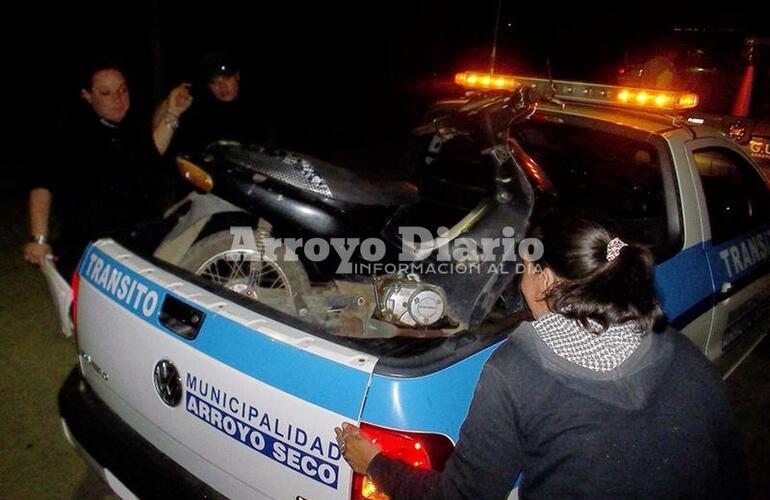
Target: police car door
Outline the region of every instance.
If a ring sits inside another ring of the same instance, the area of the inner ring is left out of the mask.
[[[357,423],[376,359],[329,341],[226,300],[209,290],[196,286],[136,256],[109,239],[93,244],[83,257],[79,271],[77,332],[83,373],[90,386],[108,406],[155,447],[202,480],[230,498],[288,498],[337,499],[350,497],[351,471],[336,445],[333,428],[344,420]]]
[[[765,335],[770,327],[770,193],[767,182],[757,168],[738,147],[718,138],[704,138],[690,141],[688,151],[694,177],[699,186],[705,206],[701,211],[704,223],[704,239],[714,286],[714,314],[706,352],[707,356],[718,363],[726,377]]]

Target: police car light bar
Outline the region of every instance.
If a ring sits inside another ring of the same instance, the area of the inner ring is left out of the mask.
[[[535,88],[545,94],[549,91],[549,87],[553,83],[556,98],[567,101],[628,107],[632,108],[668,111],[695,108],[698,103],[698,96],[692,93],[668,91],[663,90],[632,88],[590,83],[522,77],[507,75],[496,75],[469,71],[456,74],[455,83],[470,89],[494,90],[492,89],[512,90],[520,86],[527,86]]]
[[[513,76],[501,75],[495,75],[470,71],[455,74],[455,83],[468,88],[491,89],[514,90],[518,84]]]

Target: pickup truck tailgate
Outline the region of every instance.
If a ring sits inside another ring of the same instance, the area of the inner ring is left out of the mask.
[[[77,302],[77,332],[82,372],[95,393],[118,415],[157,448],[205,482],[229,497],[308,498],[349,498],[351,472],[335,443],[333,427],[344,420],[358,422],[376,358],[303,332],[217,296],[139,258],[112,240],[102,240],[88,248],[79,267],[80,281]]]

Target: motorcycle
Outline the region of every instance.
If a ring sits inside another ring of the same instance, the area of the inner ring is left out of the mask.
[[[410,181],[373,179],[306,155],[229,142],[213,143],[202,152],[177,158],[179,172],[199,190],[177,207],[178,221],[154,255],[237,293],[321,327],[335,335],[360,338],[421,337],[450,336],[462,330],[478,328],[497,312],[501,318],[525,312],[514,283],[520,243],[532,216],[537,193],[548,191],[547,176],[511,136],[511,131],[531,117],[540,102],[553,99],[548,95],[537,95],[533,88],[519,86],[513,90],[471,91],[462,99],[437,103],[428,114],[428,121],[413,132],[430,143],[429,153]],[[464,151],[464,165],[474,168],[459,174],[475,182],[446,182],[441,177],[442,159],[456,160],[457,151]],[[416,242],[403,236],[403,227],[438,228],[438,235]],[[337,253],[319,258],[313,247],[330,240]],[[378,271],[371,271],[372,241],[376,242]],[[446,264],[450,272],[434,272],[439,264]],[[297,245],[298,235],[306,244]],[[402,265],[406,255],[409,265]]]

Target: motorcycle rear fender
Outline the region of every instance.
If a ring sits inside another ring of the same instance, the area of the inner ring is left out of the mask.
[[[165,237],[154,253],[155,257],[170,263],[177,264],[185,254],[190,247],[199,237],[203,230],[214,215],[228,213],[248,213],[242,209],[213,194],[202,195],[192,192],[183,200],[174,207],[167,216],[172,216],[178,211],[189,204],[189,208],[187,212],[179,217],[177,224]]]

